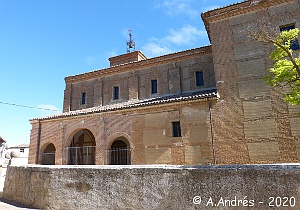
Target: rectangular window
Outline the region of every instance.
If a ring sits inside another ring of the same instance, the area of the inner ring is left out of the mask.
[[[81,98],[81,105],[85,105],[86,103],[86,93],[84,93],[86,92],[82,93]]]
[[[180,121],[176,121],[178,122],[172,122],[173,136],[174,137],[181,137],[181,130]]]
[[[20,148],[20,153],[24,153],[24,148]]]
[[[196,71],[196,86],[203,86],[204,85],[203,72],[201,71]]]
[[[151,93],[154,94],[158,92],[157,87],[157,80],[151,80]]]
[[[280,32],[284,31],[288,31],[292,29],[295,29],[295,24],[290,24],[288,25],[280,26]],[[291,43],[290,49],[291,48],[293,50],[298,50],[300,47],[299,48],[299,43],[297,38],[295,38]]]
[[[280,26],[280,30],[281,32],[284,31],[288,31],[292,29],[295,29],[295,24],[290,24],[288,25]]]
[[[115,100],[119,99],[119,88],[120,87],[116,86],[114,87],[113,88],[113,99]]]

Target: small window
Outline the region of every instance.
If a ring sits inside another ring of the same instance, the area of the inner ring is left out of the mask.
[[[281,32],[284,31],[288,31],[292,29],[295,29],[295,24],[290,24],[288,25],[280,26],[280,30]]]
[[[181,130],[180,121],[176,122],[172,122],[173,136],[174,137],[181,137]]]
[[[151,93],[154,94],[158,92],[157,85],[157,80],[151,80]]]
[[[288,25],[280,26],[280,32],[284,31],[288,31],[294,29],[295,29],[295,24],[290,24]],[[299,48],[299,43],[297,38],[295,38],[291,43],[290,49],[291,48],[293,50],[298,50],[300,47]]]
[[[86,103],[86,93],[84,93],[86,92],[82,93],[81,100],[81,105],[85,105]]]
[[[203,72],[201,71],[196,71],[196,86],[203,86],[204,84],[203,76]]]
[[[114,87],[113,88],[113,99],[115,100],[119,99],[119,88],[120,87],[116,86]]]
[[[20,148],[20,153],[24,153],[24,148]]]

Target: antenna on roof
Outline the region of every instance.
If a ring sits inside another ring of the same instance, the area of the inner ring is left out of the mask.
[[[133,50],[134,52],[135,50],[135,45],[136,45],[134,41],[133,42],[132,34],[132,30],[130,29],[128,29],[130,39],[131,40],[127,41],[127,53],[130,53],[132,48]]]

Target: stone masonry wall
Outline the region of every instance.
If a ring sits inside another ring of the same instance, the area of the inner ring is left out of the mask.
[[[103,210],[114,209],[133,209],[137,210],[158,209],[166,210],[181,209],[259,209],[273,209],[272,205],[281,209],[300,209],[300,164],[296,165],[242,165],[220,166],[168,166],[164,165],[140,166],[101,166],[87,167],[52,166],[48,167],[36,166],[9,166],[6,177],[3,198],[41,209],[49,209],[70,210],[77,209],[86,210],[99,209]],[[201,196],[201,203],[195,205],[192,201],[199,202]]]

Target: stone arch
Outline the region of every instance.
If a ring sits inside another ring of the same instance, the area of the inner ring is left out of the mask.
[[[53,143],[47,143],[49,144],[45,144],[41,149],[42,153],[42,164],[45,165],[55,165],[55,159],[56,149]]]
[[[96,143],[94,135],[89,129],[78,129],[73,132],[68,140],[67,153],[67,164],[72,165],[95,165],[95,151]]]
[[[131,145],[129,141],[126,137],[122,136],[119,136],[112,141],[110,142],[108,152],[109,150],[108,156],[109,162],[107,162],[111,165],[130,165],[131,163],[131,152],[132,150]]]

